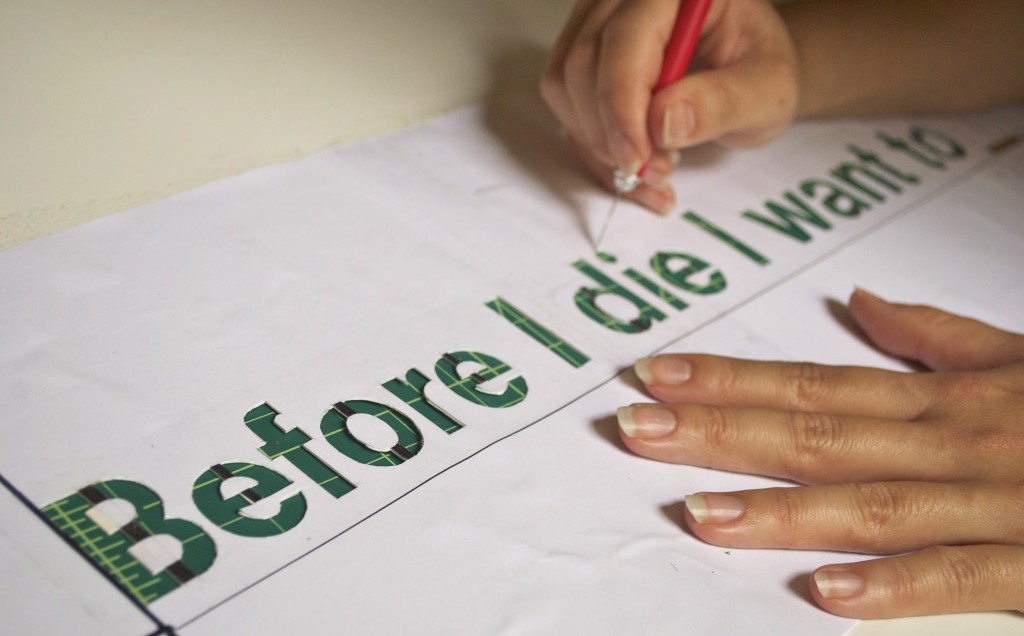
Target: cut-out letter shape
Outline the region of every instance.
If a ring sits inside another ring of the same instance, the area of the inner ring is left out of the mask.
[[[954,159],[962,159],[967,156],[965,148],[952,138],[938,130],[921,126],[915,126],[910,130],[910,135],[913,141],[939,159],[949,160]]]
[[[470,351],[459,351],[446,354],[437,361],[435,368],[438,378],[452,391],[470,402],[491,408],[507,408],[520,402],[527,396],[528,388],[525,380],[521,375],[507,381],[505,388],[500,394],[483,390],[480,385],[511,370],[510,366],[495,357],[482,353]],[[465,377],[458,370],[459,364],[465,362],[475,362],[483,367]]]
[[[349,400],[336,403],[333,408],[324,415],[321,421],[321,430],[328,442],[337,450],[352,459],[364,464],[376,466],[392,466],[400,464],[416,455],[422,446],[423,442],[422,434],[409,417],[390,406],[367,400]],[[398,442],[389,450],[375,449],[363,442],[350,431],[347,423],[349,418],[357,414],[370,415],[390,427],[398,437]]]
[[[712,223],[708,220],[692,211],[687,211],[683,213],[682,218],[688,221],[696,226],[734,249],[738,252],[759,265],[766,265],[770,262],[768,258],[755,250],[751,247],[723,229]]]
[[[508,321],[520,330],[575,368],[579,368],[589,361],[589,357],[585,355],[561,338],[543,326],[502,298],[498,297],[486,303],[486,306]]]
[[[249,537],[266,537],[284,533],[296,526],[303,518],[307,509],[305,497],[298,492],[280,501],[278,512],[269,518],[260,519],[240,514],[243,510],[258,501],[269,498],[292,483],[282,475],[266,467],[248,463],[235,462],[215,465],[200,475],[193,484],[192,499],[201,513],[223,530],[237,535]],[[222,493],[222,484],[235,477],[246,477],[256,481],[255,485],[238,494],[225,498]]]
[[[906,155],[918,161],[922,164],[930,168],[941,170],[945,170],[945,164],[926,154],[913,147],[903,139],[889,135],[882,131],[877,131],[877,137],[883,141],[889,148]]]
[[[596,282],[600,287],[581,287],[574,296],[575,305],[587,316],[602,326],[620,333],[639,333],[647,330],[654,321],[664,320],[667,316],[583,260],[572,263],[576,269]],[[621,320],[600,308],[597,302],[598,298],[606,295],[617,297],[632,305],[637,311],[636,317],[630,320]]]
[[[823,206],[834,214],[844,217],[857,217],[863,212],[871,210],[871,205],[865,200],[838,186],[833,182],[823,179],[809,179],[802,182],[799,187],[804,194],[813,199],[818,199]],[[862,187],[865,192],[872,194],[877,194],[868,188]],[[884,200],[879,194],[877,200]],[[854,164],[844,164],[844,166],[851,166]]]
[[[400,399],[445,432],[451,434],[461,429],[464,425],[445,411],[429,401],[425,394],[425,388],[430,379],[414,367],[406,373],[406,383],[397,377],[386,382],[381,386]]]
[[[312,439],[299,428],[284,431],[276,422],[276,417],[279,413],[266,402],[252,409],[245,415],[244,423],[250,430],[267,443],[258,449],[266,457],[271,460],[282,456],[335,498],[339,498],[357,487],[335,471],[303,445]]]
[[[766,210],[773,216],[757,213],[751,210],[745,210],[741,216],[776,232],[784,234],[802,243],[812,241],[812,236],[801,223],[805,223],[824,230],[832,230],[832,224],[822,216],[803,202],[797,195],[790,191],[785,191],[783,198],[793,207],[786,207],[786,204],[769,199],[764,202]]]
[[[45,506],[42,511],[60,531],[76,544],[88,558],[109,574],[114,581],[142,604],[149,604],[209,569],[216,557],[215,543],[202,528],[186,519],[165,519],[162,500],[154,491],[139,483],[126,480],[108,480],[88,486],[65,498]],[[168,536],[181,543],[181,558],[158,572],[152,572],[129,552],[132,546],[158,534]],[[90,518],[88,510],[109,499],[118,499],[128,502],[134,509],[134,519],[119,524],[110,534]]]
[[[650,261],[651,268],[665,281],[682,290],[703,295],[715,294],[724,290],[727,284],[724,275],[718,270],[714,270],[709,274],[707,283],[700,284],[689,281],[690,277],[700,273],[709,268],[710,264],[699,258],[687,254],[672,252],[658,252]],[[671,266],[681,261],[683,266]]]

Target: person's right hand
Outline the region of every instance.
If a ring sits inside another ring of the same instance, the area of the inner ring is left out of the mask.
[[[713,140],[731,146],[756,146],[779,136],[795,118],[799,93],[799,68],[792,36],[773,6],[766,0],[713,0],[688,75],[652,96],[680,0],[579,0],[551,53],[541,84],[543,98],[576,143],[589,170],[606,187],[613,190],[612,171],[615,167],[630,175],[649,160],[643,183],[627,197],[661,214],[671,212],[675,197],[668,183],[672,151]]]

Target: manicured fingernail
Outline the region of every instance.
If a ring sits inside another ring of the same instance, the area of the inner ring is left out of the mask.
[[[689,380],[692,374],[692,366],[688,361],[672,356],[660,356],[653,358],[642,358],[635,363],[634,368],[637,375],[645,385],[659,385],[670,386],[682,384]]]
[[[864,586],[863,578],[852,572],[841,570],[819,570],[814,573],[813,578],[815,585],[822,596],[826,598],[848,598],[859,594]]]
[[[649,369],[651,358],[640,358],[634,364],[634,370],[637,376],[645,385],[652,383],[653,379]]]
[[[636,150],[632,143],[622,133],[613,133],[612,138],[611,150],[612,150],[617,169],[625,175],[636,175],[642,166],[642,161],[638,158]]]
[[[723,523],[735,520],[744,513],[744,506],[743,501],[733,496],[709,493],[702,493],[686,496],[684,501],[687,509],[700,526],[709,523]]]
[[[662,216],[667,216],[673,213],[675,206],[674,196],[656,211]]]
[[[662,130],[662,146],[667,149],[676,148],[684,144],[693,133],[695,126],[695,113],[693,108],[688,102],[678,102],[665,109]]]
[[[655,405],[634,405],[618,408],[617,415],[620,428],[625,435],[630,438],[647,439],[665,436],[675,430],[677,423],[675,415],[672,411]]]

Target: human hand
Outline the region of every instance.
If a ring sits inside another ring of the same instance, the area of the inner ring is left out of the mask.
[[[643,182],[626,197],[662,214],[672,211],[675,196],[668,182],[672,151],[713,140],[732,146],[756,146],[781,134],[795,118],[798,94],[798,65],[792,38],[773,6],[766,0],[715,0],[710,6],[688,75],[651,96],[663,62],[663,53],[673,27],[680,0],[579,0],[553,49],[541,82],[541,93],[552,111],[575,141],[588,168],[606,188],[613,190],[612,168],[632,174],[649,161]]]
[[[659,460],[784,478],[811,485],[687,496],[685,522],[696,536],[712,544],[734,547],[817,549],[900,555],[855,563],[822,566],[814,573],[810,587],[814,600],[827,611],[848,617],[878,618],[966,611],[1024,609],[1024,337],[928,307],[892,304],[859,290],[850,297],[849,312],[875,345],[891,354],[920,362],[932,373],[903,373],[872,368],[742,360],[706,355],[670,354],[637,362],[637,373],[651,394],[665,404],[643,404],[619,409],[623,442],[636,453]]]

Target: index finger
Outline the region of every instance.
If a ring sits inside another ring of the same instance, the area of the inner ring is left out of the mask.
[[[852,415],[908,421],[917,418],[929,407],[933,399],[928,388],[935,376],[852,366],[834,366],[803,362],[770,362],[697,354],[665,354],[637,361],[635,371],[652,395],[662,401],[767,408]]]
[[[617,167],[628,173],[635,173],[650,156],[653,148],[648,132],[647,118],[653,90],[663,63],[664,50],[670,36],[679,5],[678,0],[636,0],[621,5],[609,20],[601,38],[601,59],[597,73],[597,111]]]

